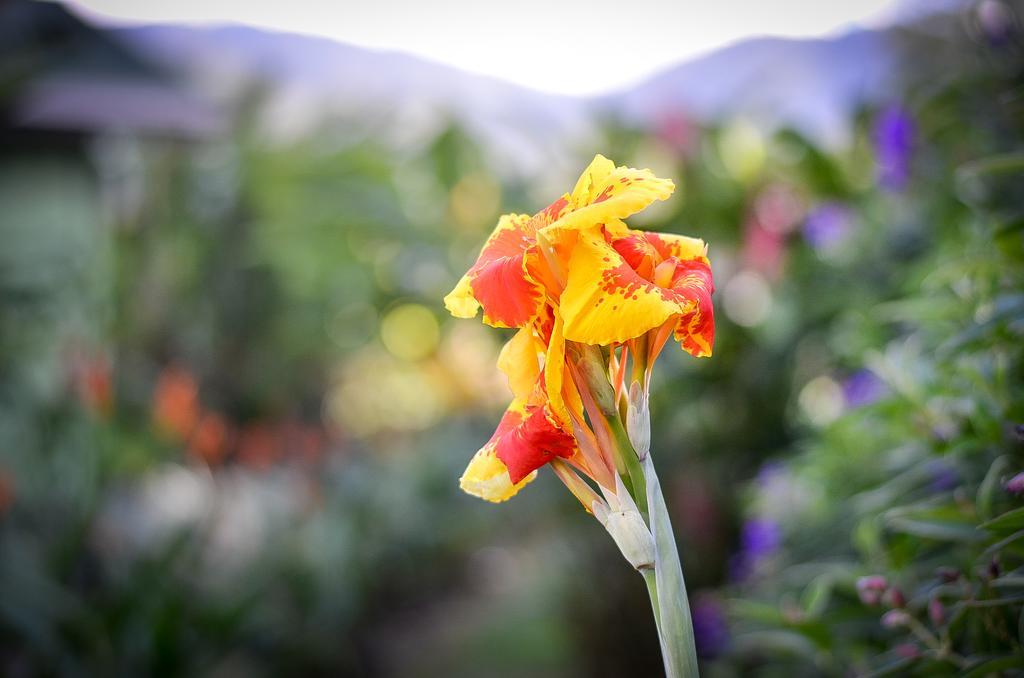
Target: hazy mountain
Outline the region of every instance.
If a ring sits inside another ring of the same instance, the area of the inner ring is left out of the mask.
[[[852,110],[866,103],[882,101],[892,92],[895,60],[886,32],[860,30],[833,38],[803,40],[772,38],[758,38],[737,43],[663,72],[634,88],[600,98],[598,105],[632,121],[646,122],[673,110],[682,110],[699,120],[723,119],[743,115],[769,127],[790,125],[823,142],[843,141]]]
[[[152,57],[187,72],[210,96],[230,98],[241,83],[261,81],[270,85],[270,110],[266,118],[282,134],[300,134],[311,129],[323,115],[353,113],[350,119],[375,121],[380,129],[399,136],[425,129],[448,116],[455,117],[496,144],[519,155],[535,153],[535,161],[550,152],[549,146],[585,140],[592,133],[595,116],[614,115],[639,124],[650,124],[665,115],[681,113],[699,121],[745,116],[767,126],[791,125],[824,143],[842,143],[846,136],[851,112],[862,105],[885,101],[893,92],[896,58],[888,44],[888,31],[861,30],[819,39],[758,38],[739,42],[662,72],[635,87],[599,97],[581,98],[548,94],[401,53],[371,50],[318,38],[239,27],[150,26],[115,30],[116,35]],[[910,0],[893,12],[893,22],[903,22],[921,16],[921,2]],[[958,0],[934,0],[933,10],[959,4]]]

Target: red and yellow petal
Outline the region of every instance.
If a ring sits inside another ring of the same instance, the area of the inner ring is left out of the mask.
[[[516,399],[507,409],[491,439],[474,455],[460,479],[460,487],[467,493],[492,502],[501,502],[510,498],[536,477],[538,469],[557,457],[572,458],[578,451],[575,439],[556,424],[545,404],[528,404]],[[543,379],[538,379],[538,384],[543,385]],[[536,394],[543,389],[535,389]]]
[[[634,338],[662,324],[673,315],[689,311],[689,307],[681,308],[675,296],[639,275],[615,249],[606,241],[601,232],[580,232],[570,263],[568,281],[560,300],[560,309],[564,322],[564,335],[566,339],[583,343],[605,345]]]
[[[707,244],[701,239],[682,235],[667,233],[644,232],[644,237],[658,252],[662,259],[674,257],[682,261],[697,259],[707,262]]]
[[[572,435],[559,428],[552,419],[546,406],[528,406],[519,417],[512,416],[505,431],[494,440],[496,456],[506,465],[512,483],[518,483],[532,472],[551,461],[554,457],[570,458],[576,453],[576,443]]]
[[[474,317],[479,306],[484,310],[484,322],[495,327],[524,327],[536,317],[544,303],[544,291],[542,286],[528,274],[525,262],[525,251],[535,244],[535,231],[530,216],[511,214],[501,217],[497,226],[482,249],[478,259],[451,293],[445,297],[445,305],[456,317]]]
[[[714,287],[711,269],[703,260],[693,260],[678,262],[671,285],[672,290],[679,298],[689,300],[693,305],[692,309],[681,317],[673,334],[684,350],[696,357],[707,357],[712,354],[715,330],[712,297]]]
[[[536,478],[536,471],[529,474],[517,483],[513,484],[510,479],[509,472],[505,465],[496,455],[493,446],[485,446],[474,455],[460,479],[460,486],[462,490],[469,494],[491,502],[503,502],[515,495],[524,486]]]

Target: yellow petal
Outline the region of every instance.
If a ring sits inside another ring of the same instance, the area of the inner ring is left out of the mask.
[[[559,302],[564,324],[564,335],[566,339],[583,343],[605,345],[634,338],[664,323],[670,316],[690,310],[684,308],[665,291],[637,274],[616,250],[607,243],[600,232],[581,231],[570,261],[568,282]]]
[[[491,502],[502,502],[512,497],[523,487],[534,479],[537,475],[536,470],[516,484],[511,483],[508,470],[505,465],[496,455],[492,445],[488,445],[477,452],[471,460],[460,480],[460,486],[462,490],[469,494]]]
[[[498,360],[498,368],[507,376],[510,389],[516,401],[526,401],[531,394],[540,372],[538,349],[540,342],[535,336],[531,327],[523,327],[505,345],[500,352]]]
[[[447,310],[454,316],[460,318],[472,318],[476,316],[480,305],[476,300],[472,292],[471,281],[469,275],[464,275],[453,290],[449,294],[444,297],[444,303]]]
[[[583,172],[579,178],[571,194],[571,204],[578,207],[592,203],[600,193],[606,179],[615,169],[614,163],[603,155],[597,154],[590,164]]]
[[[545,359],[545,384],[547,392],[549,406],[552,412],[567,430],[572,430],[572,421],[569,416],[562,393],[565,382],[565,343],[563,333],[563,320],[556,311],[554,324]]]
[[[623,219],[642,210],[656,200],[666,200],[674,190],[673,181],[658,178],[649,169],[636,169],[623,166],[608,170],[609,161],[599,155],[580,179],[572,195],[571,209],[542,230],[547,232],[562,229],[578,229],[589,228],[618,219]]]

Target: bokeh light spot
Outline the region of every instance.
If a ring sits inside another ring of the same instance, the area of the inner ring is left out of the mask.
[[[437,347],[440,335],[438,323],[433,313],[424,306],[417,304],[403,304],[389,311],[382,320],[380,329],[381,339],[388,351],[398,358],[411,361],[422,359],[433,352]]]
[[[819,376],[807,383],[801,391],[798,398],[799,405],[801,410],[811,423],[819,427],[827,425],[836,419],[842,414],[844,403],[844,394],[841,386],[829,376]]]
[[[753,327],[762,324],[770,313],[772,306],[772,294],[767,282],[760,274],[754,271],[747,270],[739,273],[728,282],[724,291],[724,307],[726,315],[736,324],[746,327]]]

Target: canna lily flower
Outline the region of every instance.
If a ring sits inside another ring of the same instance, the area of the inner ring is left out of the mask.
[[[712,282],[704,241],[679,235],[646,233],[629,229],[622,219],[671,194],[673,182],[655,177],[649,170],[618,167],[599,154],[582,174],[573,189],[533,216],[517,214],[503,215],[473,265],[445,299],[446,306],[456,317],[474,317],[482,307],[484,322],[493,326],[521,328],[503,350],[498,365],[508,378],[514,398],[491,439],[476,453],[459,483],[466,492],[491,501],[505,501],[536,477],[536,470],[555,459],[564,459],[604,489],[614,488],[615,463],[609,450],[612,431],[584,413],[597,407],[596,400],[566,357],[567,344],[617,345],[651,333],[643,364],[649,366],[672,334],[694,356],[710,355],[713,339]],[[626,353],[612,354],[617,396],[621,395]],[[592,497],[584,492],[581,500],[589,511]]]
[[[650,426],[647,402],[651,369],[662,347],[673,337],[693,356],[710,356],[714,339],[713,284],[705,242],[691,237],[633,231],[621,220],[670,195],[674,185],[648,171],[616,166],[598,154],[572,190],[533,216],[514,214],[502,216],[474,264],[445,298],[446,308],[457,317],[472,318],[482,309],[485,324],[518,330],[499,355],[498,366],[507,377],[513,399],[492,436],[473,457],[459,482],[465,492],[496,503],[516,495],[546,464],[608,532],[628,562],[645,577],[652,599],[668,677],[698,675],[692,628],[681,569],[667,509],[649,453]],[[626,365],[633,364],[628,390],[625,386]]]

